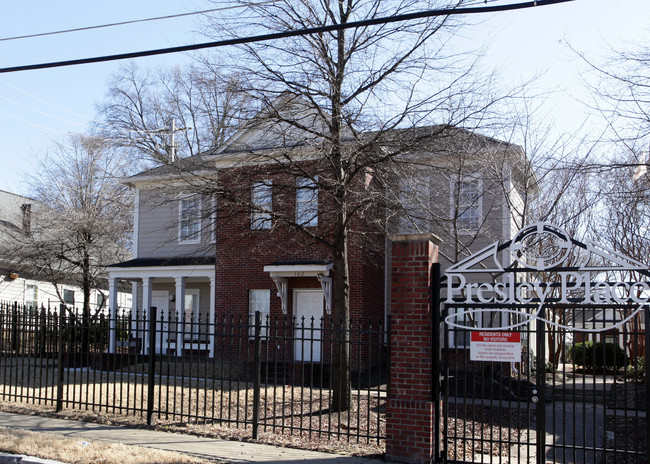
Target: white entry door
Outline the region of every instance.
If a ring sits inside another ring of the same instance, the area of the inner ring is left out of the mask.
[[[321,326],[323,314],[323,292],[319,289],[307,289],[303,290],[294,290],[294,306],[296,318],[294,353],[294,359],[297,361],[307,361],[320,362],[321,358]]]
[[[156,353],[166,353],[168,332],[169,310],[169,291],[152,291],[151,306],[157,307],[157,319],[155,345]]]

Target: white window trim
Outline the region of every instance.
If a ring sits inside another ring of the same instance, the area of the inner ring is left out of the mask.
[[[211,238],[212,244],[216,242],[217,217],[217,196],[213,195],[211,199],[211,208],[212,208],[210,217],[211,219]]]
[[[136,188],[134,199],[134,205],[133,242],[133,257],[135,258],[139,256],[139,230],[140,208],[140,196],[141,192],[140,188]]]
[[[38,301],[39,295],[39,288],[37,284],[25,283],[25,288],[23,304],[26,306],[29,305],[27,295],[28,297],[28,288],[31,287],[35,290],[35,296],[33,293],[31,294],[37,298],[34,300],[30,298],[29,301],[35,301],[35,305],[32,306],[36,309],[38,309],[39,305],[39,299]]]
[[[251,213],[251,224],[250,226],[252,230],[269,230],[272,226],[272,206],[273,202],[272,181],[263,180],[261,181],[253,181],[251,185],[251,203],[253,207]],[[267,203],[261,203],[255,202],[255,197],[254,193],[257,187],[264,187],[269,189],[268,202],[268,209],[267,207]]]
[[[178,196],[178,244],[197,244],[201,243],[201,228],[202,230],[201,218],[202,202],[200,196],[189,195]],[[196,238],[190,239],[184,239],[182,236],[182,230],[183,226],[182,224],[183,202],[187,200],[196,200],[198,203],[199,216],[198,218],[199,228],[198,233]]]
[[[475,232],[479,230],[483,221],[483,195],[484,197],[482,177],[479,173],[471,175],[463,176],[459,181],[455,180],[450,180],[450,218],[456,221],[456,226],[460,232]],[[465,227],[460,221],[460,217],[454,218],[457,201],[460,210],[460,198],[456,198],[456,195],[460,196],[460,188],[458,188],[458,182],[462,184],[468,182],[477,182],[478,184],[477,188],[479,193],[476,207],[478,218],[477,223],[475,227]]]
[[[319,205],[319,197],[318,178],[316,175],[315,179],[307,177],[300,177],[296,179],[296,198],[295,219],[297,224],[304,227],[318,227]],[[298,202],[298,198],[301,191],[305,191],[312,192],[313,196],[307,201]],[[300,222],[302,218],[299,216],[306,216],[309,215],[306,222]],[[315,209],[315,214],[311,214]]]

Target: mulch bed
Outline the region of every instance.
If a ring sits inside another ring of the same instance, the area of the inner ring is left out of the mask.
[[[471,405],[449,405],[449,419],[447,423],[449,439],[447,441],[447,458],[451,460],[473,462],[482,455],[493,456],[495,462],[507,463],[511,452],[511,448],[519,443],[523,437],[523,432],[529,428],[530,418],[528,412],[517,409]]]
[[[643,411],[647,411],[646,382],[627,382],[623,383],[619,382],[615,382],[611,387],[608,396],[608,400],[607,404],[608,408],[617,409],[626,409]]]
[[[646,431],[647,423],[645,418],[608,416],[606,419],[606,430],[610,432],[607,446],[610,450],[605,452],[601,457],[600,463],[633,464],[640,464],[647,463],[647,450]],[[612,451],[610,449],[625,450],[627,451]]]

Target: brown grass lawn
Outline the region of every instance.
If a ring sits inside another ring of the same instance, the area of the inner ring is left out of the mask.
[[[0,410],[37,414],[136,427],[146,427],[147,385],[146,365],[141,364],[110,372],[85,369],[68,369],[64,371],[63,412],[55,414],[57,370],[53,367],[53,360],[14,358],[0,363]],[[324,388],[290,385],[269,385],[262,388],[260,396],[260,442],[306,449],[366,456],[384,454],[384,440],[376,438],[385,436],[385,399],[375,391],[354,391],[352,399],[354,406],[349,411],[338,413],[329,411],[330,391]],[[252,439],[253,391],[251,384],[238,380],[219,380],[226,368],[219,366],[211,372],[206,372],[206,366],[177,365],[170,363],[157,365],[156,371],[167,374],[155,377],[153,428],[157,429],[232,439]]]
[[[15,358],[11,360],[0,360],[0,410],[135,427],[146,427],[147,385],[146,365],[129,366],[117,371],[98,371],[86,369],[68,369],[64,371],[63,412],[55,414],[56,382],[53,360]],[[259,442],[291,447],[363,456],[382,455],[385,451],[385,387],[353,391],[352,399],[354,406],[348,411],[340,413],[329,411],[331,392],[326,388],[282,384],[263,386],[261,392]],[[157,371],[166,375],[155,376],[153,428],[162,430],[237,440],[252,440],[253,390],[250,384],[240,380],[242,374],[231,366],[195,366],[170,362],[157,365]],[[527,417],[515,415],[513,410],[498,410],[476,407],[471,412],[470,417],[462,417],[458,414],[449,419],[448,426],[456,437],[477,435],[488,440],[483,442],[450,439],[448,444],[452,457],[458,459],[471,458],[475,453],[508,456],[509,445],[496,445],[488,439],[497,437],[506,442],[516,443],[529,425]],[[501,424],[495,417],[509,418]]]
[[[162,464],[207,464],[212,462],[178,453],[100,441],[90,442],[77,439],[68,439],[57,435],[51,434],[0,428],[0,450],[7,453],[24,455],[59,461],[71,464],[149,464],[153,463]]]

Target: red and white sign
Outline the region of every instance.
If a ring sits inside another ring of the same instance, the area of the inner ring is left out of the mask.
[[[470,360],[475,361],[519,362],[521,362],[521,335],[519,332],[477,331],[472,331],[470,342]]]

